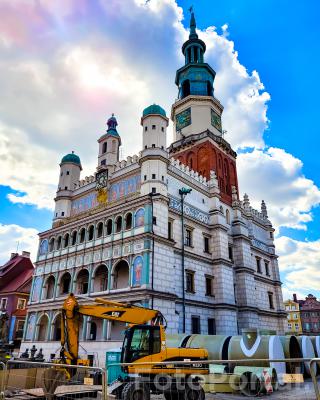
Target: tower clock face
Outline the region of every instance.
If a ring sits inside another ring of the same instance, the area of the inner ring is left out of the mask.
[[[212,108],[211,110],[211,123],[213,127],[214,127],[221,132],[222,130],[221,118]]]
[[[191,108],[189,108],[185,110],[176,115],[176,131],[178,131],[191,124]]]
[[[97,172],[96,179],[96,187],[97,191],[99,189],[105,188],[107,185],[108,176],[108,172],[106,171],[102,171],[98,173]]]

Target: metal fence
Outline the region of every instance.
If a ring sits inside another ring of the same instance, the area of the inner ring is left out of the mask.
[[[104,369],[96,367],[79,366],[42,362],[38,362],[19,360],[9,360],[6,365],[3,376],[2,392],[4,398],[23,399],[57,399],[61,400],[99,397],[103,399],[107,399],[106,388],[106,374]]]
[[[131,370],[135,378],[130,382],[130,376],[125,373],[133,367],[133,364],[124,364],[116,363],[107,365],[107,372],[106,376],[108,388],[108,393],[114,393],[118,399],[126,399],[122,392],[140,392],[141,399],[149,399],[150,392],[167,400],[186,399],[190,398],[199,400],[216,398],[215,394],[219,393],[219,400],[241,399],[245,396],[250,397],[270,395],[271,399],[312,400],[320,400],[318,385],[316,374],[317,369],[316,365],[320,363],[320,359],[294,358],[290,359],[258,359],[191,361],[178,361],[150,363],[135,363],[135,370]],[[192,374],[185,376],[186,369],[192,370]],[[152,368],[157,368],[157,373],[150,373]]]

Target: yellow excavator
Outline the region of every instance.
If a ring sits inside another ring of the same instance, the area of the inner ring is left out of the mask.
[[[127,365],[122,367],[126,377],[119,380],[114,386],[113,393],[117,399],[126,400],[149,400],[151,393],[158,394],[164,394],[166,400],[202,400],[206,397],[198,379],[192,377],[208,373],[208,365],[202,365],[201,360],[208,360],[208,353],[205,349],[171,348],[166,347],[165,320],[162,314],[158,311],[135,305],[121,303],[98,298],[89,304],[80,304],[74,295],[70,294],[64,302],[62,309],[61,328],[61,348],[60,357],[63,364],[84,365],[89,361],[79,359],[79,328],[81,316],[88,316],[127,323],[122,346],[121,362]],[[175,365],[175,361],[188,361],[186,365]],[[163,366],[162,362],[171,362]]]

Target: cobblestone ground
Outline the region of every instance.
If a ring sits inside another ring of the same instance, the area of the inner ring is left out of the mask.
[[[314,387],[311,381],[306,381],[304,384],[300,385],[291,386],[287,385],[281,388],[276,392],[270,395],[256,396],[259,398],[269,400],[316,400],[316,396],[315,394]],[[224,394],[206,394],[206,400],[245,400],[246,397],[242,395]],[[152,400],[162,400],[165,398],[162,396],[152,396]]]

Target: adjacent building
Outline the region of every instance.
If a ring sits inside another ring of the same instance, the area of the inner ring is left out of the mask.
[[[293,335],[298,335],[302,333],[302,327],[300,315],[300,306],[298,302],[290,299],[284,302],[285,309],[287,313],[287,324],[286,333],[295,334]]]
[[[8,316],[9,337],[8,338],[10,343],[14,343],[16,348],[18,348],[23,337],[23,332],[27,311],[27,305],[30,293],[34,267],[30,259],[30,252],[23,251],[21,255],[17,253],[12,253],[9,261],[0,267],[0,309],[1,313],[6,313]]]
[[[167,131],[169,119],[165,110],[155,103],[144,109],[141,118],[141,133],[135,133],[137,141],[141,141],[141,152],[124,160],[119,159],[121,139],[116,118],[113,114],[107,121],[107,129],[98,140],[97,170],[91,175],[81,179],[82,165],[79,156],[72,152],[61,159],[52,228],[39,234],[39,247],[23,344],[23,348],[36,344],[47,355],[59,350],[60,328],[60,308],[67,294],[71,292],[82,296],[80,302],[86,302],[85,296],[92,298],[97,296],[119,301],[137,303],[160,310],[167,318],[169,333],[236,334],[243,328],[252,327],[275,330],[283,334],[286,328],[286,314],[283,304],[278,264],[273,235],[274,229],[267,215],[267,207],[262,200],[260,210],[253,209],[247,195],[240,199],[237,174],[236,153],[224,138],[222,122],[223,107],[214,93],[215,70],[203,60],[207,45],[197,36],[195,20],[192,13],[189,38],[182,46],[186,64],[177,71],[175,82],[178,89],[178,98],[172,106],[170,117],[173,121],[174,141],[167,148]],[[80,337],[82,352],[93,354],[101,364],[107,349],[119,345],[124,325],[84,317],[81,322]]]
[[[320,303],[314,295],[310,294],[303,301],[299,301],[300,303],[300,309],[301,319],[303,334],[310,335],[320,335]]]

